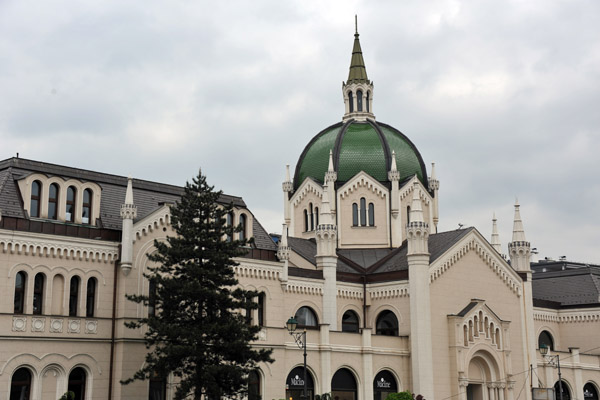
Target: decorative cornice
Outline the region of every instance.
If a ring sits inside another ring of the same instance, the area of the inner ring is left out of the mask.
[[[289,293],[312,295],[323,296],[323,283],[315,283],[298,280],[294,280],[290,279],[285,287],[285,291]]]
[[[430,267],[430,283],[432,283],[457,262],[470,252],[475,251],[480,258],[517,296],[521,296],[522,291],[522,287],[518,279],[518,275],[506,265],[497,252],[491,248],[489,251],[487,242],[484,242],[473,230],[465,239],[471,236],[470,240],[463,242],[462,246],[448,252],[443,256],[437,259]]]
[[[273,265],[273,266],[262,265],[253,263],[244,262],[240,262],[239,265],[233,267],[236,275],[240,277],[244,277],[260,279],[273,280],[278,280],[282,269],[282,267]]]
[[[298,206],[305,196],[310,193],[314,193],[318,198],[322,199],[323,195],[323,188],[318,184],[311,179],[307,179],[296,191],[293,196],[293,205]]]
[[[403,284],[389,285],[377,287],[372,287],[367,289],[368,294],[372,300],[381,299],[387,299],[404,297],[409,296],[409,283]]]
[[[596,322],[600,321],[600,310],[586,311],[549,311],[534,309],[533,317],[535,321],[546,322],[566,323],[575,322]]]
[[[400,199],[403,200],[410,195],[411,195],[414,189],[414,181],[417,180],[420,185],[420,197],[422,201],[423,201],[425,205],[429,205],[431,201],[431,197],[427,194],[427,191],[420,182],[416,176],[404,185],[400,192]]]
[[[164,206],[158,209],[149,215],[142,219],[134,223],[134,230],[133,241],[134,243],[138,240],[147,235],[151,233],[156,229],[170,224],[170,208],[168,205],[164,205]]]
[[[374,193],[383,199],[387,197],[388,191],[386,187],[382,185],[376,180],[371,177],[363,171],[361,171],[345,184],[338,192],[342,199],[350,194],[354,191],[361,187],[366,187]]]
[[[117,245],[113,243],[109,244],[98,240],[83,239],[75,240],[63,237],[57,237],[45,234],[17,233],[13,231],[10,236],[0,234],[0,251],[5,253],[52,258],[70,259],[100,262],[114,262],[118,257],[118,250]]]
[[[358,287],[342,286],[338,283],[337,288],[337,296],[338,298],[349,299],[355,299],[362,300],[363,298],[363,291],[362,287]]]
[[[133,204],[123,204],[121,205],[120,214],[121,218],[126,219],[135,219],[137,216],[137,206]]]

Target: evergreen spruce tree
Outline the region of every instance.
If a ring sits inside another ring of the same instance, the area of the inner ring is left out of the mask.
[[[270,350],[255,350],[250,347],[249,342],[255,339],[260,328],[247,323],[242,311],[258,307],[253,300],[259,293],[238,288],[233,268],[237,263],[231,258],[245,254],[241,246],[248,244],[247,239],[233,240],[241,228],[227,225],[225,217],[233,205],[225,206],[217,203],[221,193],[213,191],[213,187],[208,185],[204,176],[199,172],[198,176],[186,184],[184,196],[171,209],[171,223],[177,235],[168,237],[166,243],[155,241],[156,252],[148,257],[157,264],[145,275],[155,289],[149,296],[127,295],[128,299],[152,307],[156,311],[147,317],[126,325],[130,328],[147,327],[145,342],[148,349],[145,366],[123,384],[139,379],[149,379],[152,375],[165,376],[172,372],[178,381],[175,399],[194,398],[218,399],[222,396],[231,396],[245,391],[247,375],[260,362],[272,362]]]

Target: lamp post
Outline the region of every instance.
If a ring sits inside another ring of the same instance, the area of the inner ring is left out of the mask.
[[[286,323],[286,327],[289,333],[294,339],[296,343],[299,348],[303,349],[304,365],[303,363],[304,370],[303,368],[304,374],[303,381],[304,385],[303,390],[303,399],[308,400],[307,391],[307,368],[306,335],[306,328],[301,332],[295,332],[298,324],[296,319],[292,316]]]
[[[548,362],[551,366],[554,363],[553,358],[556,358],[556,363],[558,370],[559,395],[559,400],[563,400],[563,394],[561,374],[560,365],[560,359],[558,354],[557,354],[553,356],[547,355],[549,349],[547,345],[543,343],[539,345],[539,348],[540,352],[543,357],[548,359]]]

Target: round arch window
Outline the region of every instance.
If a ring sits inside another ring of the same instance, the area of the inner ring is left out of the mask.
[[[545,330],[540,333],[538,340],[538,348],[542,348],[542,345],[546,345],[549,350],[554,351],[554,341],[552,335],[547,331]]]
[[[374,400],[385,400],[389,394],[398,392],[398,388],[396,380],[393,374],[390,371],[384,370],[378,373],[374,379],[373,384]]]
[[[590,382],[589,382],[584,385],[583,391],[584,389],[584,400],[599,400],[598,391],[594,385]]]
[[[342,332],[350,332],[359,333],[359,320],[357,315],[354,311],[348,310],[343,314],[342,321]]]
[[[304,306],[299,308],[295,315],[295,319],[297,320],[298,326],[300,328],[314,328],[318,327],[318,320],[314,311],[310,307]]]
[[[74,392],[75,396],[75,400],[85,400],[86,378],[86,373],[84,369],[80,367],[76,367],[69,375],[68,382],[68,391]]]
[[[26,368],[19,368],[13,375],[11,383],[10,400],[26,400],[30,399],[31,384],[32,376],[30,371]]]
[[[286,399],[291,400],[298,400],[302,399],[304,388],[305,381],[304,378],[304,370],[303,366],[298,366],[291,371],[288,375],[286,379]],[[306,384],[308,399],[314,399],[314,382],[311,373],[307,369],[306,374]]]
[[[556,400],[561,398],[560,393],[561,385],[562,387],[562,400],[569,400],[571,399],[571,395],[567,384],[563,379],[560,383],[557,381],[554,386],[555,396]],[[559,384],[562,383],[562,385]]]
[[[332,390],[331,395],[334,400],[357,400],[357,386],[356,381],[353,374],[346,368],[342,368],[337,371],[333,376],[331,386]]]
[[[389,310],[385,310],[380,313],[377,319],[376,326],[376,335],[394,336],[398,336],[398,322],[397,318],[393,312]]]

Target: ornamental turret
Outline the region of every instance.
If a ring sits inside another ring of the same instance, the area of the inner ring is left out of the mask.
[[[121,267],[124,274],[128,275],[132,268],[133,252],[133,221],[137,216],[137,207],[134,203],[132,184],[132,178],[129,176],[127,186],[125,200],[124,204],[122,204],[120,212],[121,218],[123,219],[122,228],[121,259]]]
[[[431,175],[428,181],[429,190],[433,192],[433,216],[432,218],[434,226],[434,232],[437,233],[437,228],[439,220],[438,196],[439,185],[439,181],[436,176],[435,163],[432,163]]]
[[[509,254],[511,262],[511,266],[518,272],[530,272],[530,256],[531,248],[530,243],[526,239],[522,221],[521,219],[518,201],[515,201],[515,207],[512,241],[508,244]]]
[[[284,196],[283,195],[284,205],[284,216],[285,224],[289,227],[291,219],[290,214],[290,207],[289,198],[290,194],[293,190],[293,184],[290,177],[290,172],[289,163],[286,166],[286,173],[285,180],[282,184],[282,188]]]
[[[392,247],[400,247],[402,243],[402,225],[400,209],[400,200],[399,187],[400,173],[397,169],[396,154],[392,149],[391,166],[388,172],[388,178],[390,182],[391,188],[390,194],[391,198],[391,217],[390,221],[391,225]]]
[[[353,119],[359,121],[364,121],[368,118],[375,119],[373,112],[373,84],[368,78],[360,44],[356,18],[355,21],[355,36],[349,73],[348,80],[342,84],[344,102],[345,104],[345,113],[342,121]]]
[[[335,218],[336,213],[335,202],[335,183],[337,179],[337,174],[334,168],[333,157],[333,153],[330,149],[329,156],[328,171],[326,172],[324,180],[324,184],[327,188],[329,205],[331,215]]]
[[[498,231],[497,222],[496,216],[494,211],[492,222],[493,224],[492,228],[491,243],[491,244],[494,249],[500,254],[502,254],[501,245],[501,244]]]
[[[287,285],[290,253],[290,248],[288,244],[288,226],[285,222],[282,227],[282,232],[281,239],[278,245],[277,256],[279,260],[284,262],[284,267],[280,279],[281,283],[283,286]]]

